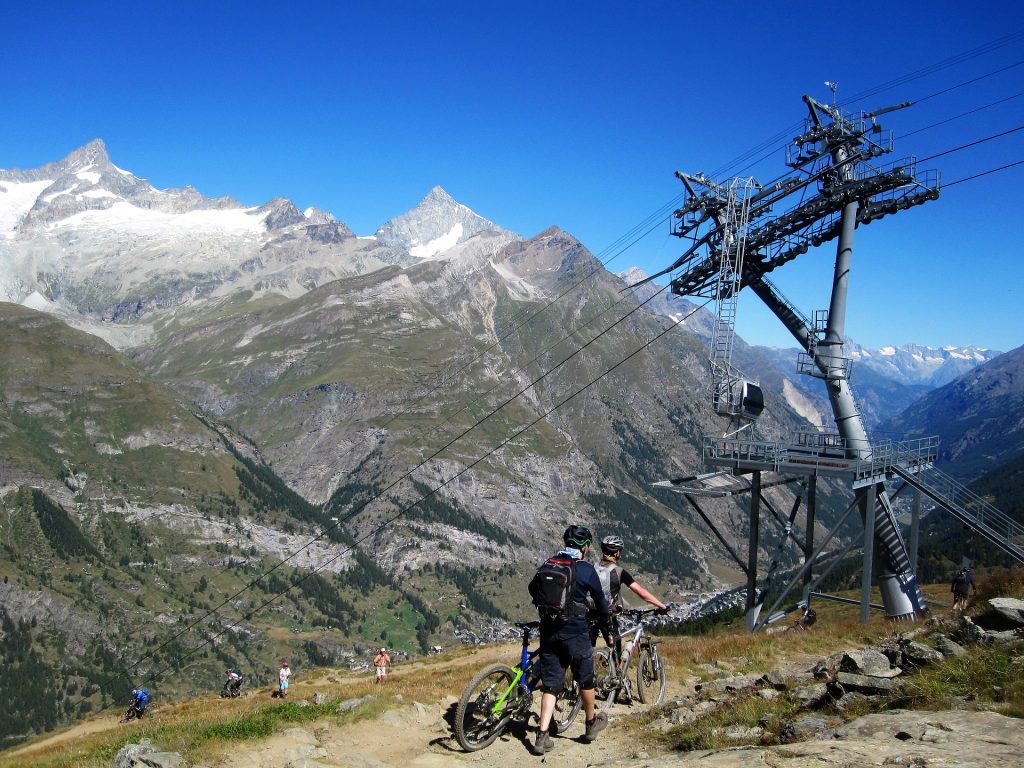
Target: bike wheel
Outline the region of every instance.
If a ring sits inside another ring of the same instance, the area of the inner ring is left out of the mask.
[[[603,700],[608,698],[614,686],[614,671],[612,659],[612,653],[610,648],[602,648],[593,650],[593,657],[595,692],[597,698]]]
[[[133,707],[129,707],[120,719],[120,723],[126,723],[134,719],[137,715],[137,710]]]
[[[455,713],[455,737],[465,751],[474,751],[487,747],[502,734],[520,702],[520,693],[518,689],[511,691],[500,707],[496,709],[497,703],[513,683],[516,674],[506,665],[496,664],[482,670],[469,684],[462,695]]]
[[[551,726],[554,733],[563,733],[570,727],[580,711],[582,704],[581,692],[578,683],[574,680],[571,669],[566,671],[565,685],[561,693],[557,695]]]
[[[638,659],[638,663],[636,680],[637,684],[637,695],[642,703],[657,704],[663,703],[666,686],[666,674],[659,655],[656,649],[646,647],[641,649]]]

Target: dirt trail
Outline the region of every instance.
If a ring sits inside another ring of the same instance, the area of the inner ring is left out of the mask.
[[[637,703],[630,705],[615,704],[605,710],[609,716],[609,726],[594,743],[583,743],[583,712],[565,735],[555,736],[555,748],[543,757],[533,756],[528,747],[536,732],[536,717],[526,727],[516,724],[488,748],[472,753],[465,753],[455,740],[451,727],[457,702],[454,695],[441,702],[426,705],[405,699],[375,720],[340,726],[325,722],[302,728],[295,728],[209,761],[210,768],[281,768],[289,764],[295,768],[317,768],[321,766],[357,766],[361,768],[435,768],[459,764],[493,768],[505,768],[525,762],[557,762],[560,768],[581,768],[603,762],[640,757],[634,731],[621,728],[623,718],[648,710],[648,706]],[[462,661],[481,669],[493,660],[507,660],[508,653],[484,652]],[[684,686],[670,674],[665,700],[681,692]],[[414,665],[402,668],[403,674],[414,669]],[[538,711],[539,695],[533,711]],[[318,688],[319,680],[311,684]]]
[[[527,747],[537,728],[535,719],[527,729],[515,725],[487,749],[471,753],[464,753],[452,735],[450,722],[456,702],[430,705],[408,702],[386,712],[377,720],[342,726],[325,723],[290,730],[208,761],[213,768],[281,768],[290,764],[296,768],[314,768],[320,766],[359,766],[363,768],[438,768],[455,764],[500,768],[531,761],[542,763],[550,759],[567,768],[584,768],[595,763],[639,756],[633,733],[616,727],[623,717],[647,709],[644,705],[614,705],[609,712],[610,725],[595,742],[587,744],[581,740],[584,731],[582,714],[565,735],[555,737],[555,748],[543,758],[532,755]]]
[[[312,678],[295,680],[290,700],[311,699],[314,693],[323,693],[336,702],[369,694],[391,698],[394,706],[375,720],[343,725],[324,720],[289,729],[263,740],[248,742],[205,759],[204,765],[214,768],[314,768],[322,766],[357,766],[361,768],[432,768],[455,764],[503,768],[523,760],[543,762],[551,758],[566,768],[581,768],[595,763],[636,756],[638,750],[632,735],[615,726],[625,717],[648,709],[643,704],[615,705],[608,710],[610,725],[593,744],[583,743],[583,713],[565,735],[555,737],[555,748],[544,758],[533,756],[526,745],[536,731],[535,717],[526,729],[515,724],[489,748],[473,753],[462,752],[450,729],[459,691],[452,691],[441,701],[419,703],[402,694],[402,678],[425,671],[431,674],[454,667],[480,669],[491,663],[515,658],[516,646],[488,646],[452,659],[427,659],[397,666],[391,682],[383,689],[373,685],[371,677],[327,672]],[[120,724],[115,711],[108,711],[51,735],[6,753],[11,756],[39,754],[104,731],[133,728],[134,723]],[[197,706],[197,700],[154,707],[150,716],[154,721],[188,719],[187,711]],[[682,690],[682,685],[670,672],[666,700]],[[269,689],[249,693],[269,700]]]

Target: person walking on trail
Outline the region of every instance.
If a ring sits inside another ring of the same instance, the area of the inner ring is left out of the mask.
[[[965,611],[967,601],[970,591],[977,591],[970,568],[964,567],[957,572],[951,583],[951,590],[954,600],[952,609],[954,613]]]
[[[277,693],[280,698],[286,698],[291,674],[291,670],[288,661],[283,661],[278,674],[279,684],[278,692]]]
[[[391,658],[386,649],[382,647],[375,656],[373,660],[376,676],[375,682],[379,684],[384,684],[389,667],[391,663]]]
[[[617,652],[621,655],[621,641],[618,636],[618,624],[615,616],[622,608],[620,592],[622,586],[626,586],[639,597],[655,607],[660,613],[668,613],[668,607],[636,581],[634,577],[619,564],[624,547],[623,539],[616,535],[610,535],[603,538],[601,542],[602,558],[595,568],[612,615],[612,623],[611,627],[614,638],[604,637],[606,644],[610,646],[615,642]],[[596,644],[598,626],[595,622],[591,630],[591,645]]]
[[[541,610],[539,636],[540,640],[539,653],[542,695],[539,730],[530,751],[541,756],[555,746],[549,732],[557,696],[565,687],[566,668],[570,667],[579,686],[586,719],[584,741],[592,742],[607,725],[607,716],[604,712],[596,713],[593,660],[588,621],[588,597],[592,598],[598,613],[605,623],[610,619],[609,607],[594,567],[586,560],[593,538],[589,528],[571,524],[563,534],[564,548],[547,562],[569,560],[572,574],[571,594],[560,615]]]
[[[803,608],[801,615],[795,623],[796,627],[802,630],[807,630],[816,623],[816,611],[808,605]]]
[[[624,547],[623,539],[616,535],[610,535],[603,538],[601,542],[602,558],[595,568],[610,608],[612,618],[609,628],[602,631],[606,645],[613,648],[620,659],[623,651],[617,614],[622,611],[621,587],[626,586],[638,596],[653,606],[662,614],[667,614],[669,608],[651,593],[637,582],[635,578],[619,564]],[[590,633],[591,644],[595,646],[599,630],[599,622],[592,622]],[[629,698],[624,692],[620,692],[618,700],[622,703],[630,703]]]

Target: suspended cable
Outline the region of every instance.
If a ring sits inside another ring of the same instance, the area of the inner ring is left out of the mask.
[[[972,79],[944,89],[923,97],[914,100],[915,105],[926,101],[967,86],[1009,70],[1024,65],[1024,59],[1004,67],[979,76]]]
[[[996,50],[1024,38],[1024,32],[1018,31],[984,44],[975,48],[940,61],[861,92],[843,102],[841,106],[847,106],[896,87],[922,78],[934,73],[965,62],[977,57]]]
[[[986,176],[998,172],[1017,166],[1024,164],[1024,159],[1022,159],[1005,165],[983,171],[976,174],[943,184],[943,189],[947,189],[962,183]]]
[[[1014,99],[1024,96],[1024,90],[1012,95],[967,111],[954,116],[906,133],[902,133],[900,137],[905,138],[914,135],[982,111]]]
[[[1024,130],[1024,124],[1017,127],[974,141],[917,160],[918,163],[922,163],[978,145],[1019,131]]]

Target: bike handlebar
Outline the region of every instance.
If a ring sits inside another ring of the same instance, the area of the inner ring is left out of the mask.
[[[653,614],[658,614],[662,613],[662,609],[655,608],[647,609],[640,609],[626,608],[621,611],[621,613],[635,619],[639,619],[645,616]]]

